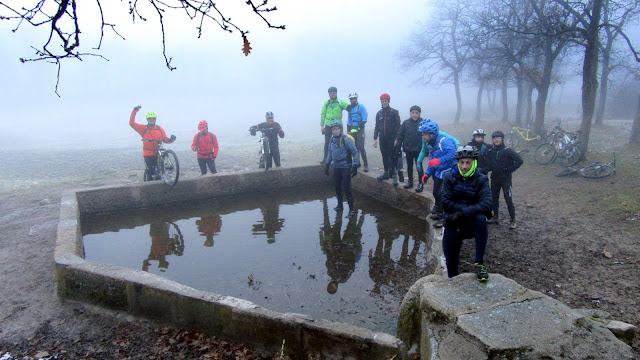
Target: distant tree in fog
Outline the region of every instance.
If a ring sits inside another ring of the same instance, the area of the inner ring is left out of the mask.
[[[471,6],[473,1],[455,0],[436,0],[433,4],[433,11],[428,21],[420,25],[412,34],[408,44],[400,49],[397,55],[404,69],[419,68],[422,74],[418,81],[426,85],[431,84],[439,85],[446,83],[454,83],[457,108],[454,123],[459,123],[462,111],[461,82],[462,72],[473,54],[470,45],[473,40],[474,31],[470,16],[472,11]]]
[[[116,31],[116,24],[109,22],[105,17],[101,0],[93,2],[73,0],[32,0],[30,5],[8,3],[4,0],[0,0],[0,20],[16,23],[13,32],[19,31],[23,24],[29,24],[35,27],[47,28],[47,35],[43,38],[41,46],[33,47],[36,56],[29,58],[20,58],[20,62],[43,61],[52,62],[58,66],[58,83],[59,79],[61,60],[70,58],[80,60],[86,55],[102,57],[96,50],[100,50],[106,30],[110,30],[123,39],[125,38]],[[196,21],[198,38],[202,34],[205,24],[216,24],[221,30],[231,33],[236,31],[240,34],[243,54],[248,55],[251,50],[250,43],[247,36],[248,32],[232,21],[230,17],[225,16],[219,6],[208,0],[139,0],[128,2],[128,12],[133,21],[147,21],[149,16],[160,24],[159,36],[162,42],[162,50],[166,65],[169,70],[177,69],[171,65],[172,58],[167,56],[165,37],[165,17],[170,15]],[[79,24],[86,18],[96,17],[100,32],[98,45],[85,52],[81,46],[82,32]],[[255,5],[253,0],[244,1],[251,9],[270,29],[285,29],[284,25],[271,25],[263,14],[278,10],[275,6],[267,7],[268,0],[262,0],[261,4]],[[78,6],[82,7],[91,2],[95,9],[79,13]],[[144,3],[148,4],[147,13],[140,7]]]

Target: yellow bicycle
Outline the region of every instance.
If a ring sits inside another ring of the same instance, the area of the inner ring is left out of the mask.
[[[505,140],[505,145],[515,150],[519,144],[521,140],[528,142],[541,140],[543,137],[530,128],[530,124],[526,127],[522,127],[514,125],[511,125],[511,131],[507,136]]]

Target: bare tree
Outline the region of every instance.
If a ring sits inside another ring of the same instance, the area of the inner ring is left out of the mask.
[[[440,83],[454,83],[457,108],[454,123],[459,123],[462,110],[462,102],[460,85],[462,72],[472,55],[469,45],[469,35],[473,32],[470,28],[471,24],[469,20],[469,5],[464,0],[437,0],[432,16],[426,24],[422,25],[421,29],[414,31],[410,39],[410,44],[401,48],[397,56],[401,61],[403,69],[412,69],[419,66],[422,72],[421,83],[426,84],[433,83],[437,76],[442,75],[436,80]]]
[[[638,98],[638,104],[633,123],[631,133],[630,139],[630,143],[635,144],[640,144],[640,95]]]
[[[87,52],[83,51],[81,45],[83,37],[79,24],[78,6],[82,6],[88,3],[75,0],[34,0],[31,6],[10,4],[0,0],[0,10],[4,8],[6,13],[0,13],[0,20],[16,22],[13,32],[19,31],[23,24],[28,24],[34,27],[40,27],[49,28],[48,35],[38,47],[32,46],[36,56],[28,58],[20,58],[20,62],[47,61],[56,64],[58,69],[56,87],[56,95],[60,77],[61,61],[65,59],[74,59],[81,60],[85,56],[94,56],[103,57],[99,53],[106,30],[110,30],[124,40],[124,37],[116,31],[116,24],[109,22],[105,17],[101,0],[95,0],[101,21],[99,43]],[[162,50],[166,65],[169,70],[177,69],[171,64],[172,58],[167,56],[164,19],[170,12],[180,14],[190,20],[197,22],[197,33],[200,38],[206,22],[217,24],[221,30],[231,33],[235,31],[239,33],[242,43],[242,50],[246,56],[250,53],[251,47],[247,35],[249,31],[240,27],[224,14],[216,4],[207,0],[145,0],[151,6],[155,19],[159,23],[162,42]],[[263,14],[277,10],[276,6],[268,7],[268,0],[263,0],[260,4],[256,5],[253,0],[244,1],[251,9],[270,29],[285,29],[284,25],[272,25]],[[148,20],[147,16],[142,13],[140,6],[143,1],[134,0],[129,2],[128,12],[132,18],[133,23],[137,20],[144,21]]]

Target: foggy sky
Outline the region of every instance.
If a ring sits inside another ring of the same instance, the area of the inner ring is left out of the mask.
[[[394,55],[406,41],[417,22],[426,19],[429,7],[423,1],[328,1],[270,0],[279,10],[266,15],[273,25],[286,24],[287,30],[268,29],[243,2],[218,1],[218,5],[236,22],[250,30],[249,37],[254,51],[246,58],[242,52],[238,33],[227,34],[211,23],[205,26],[203,38],[197,39],[196,22],[176,22],[171,16],[165,24],[167,35],[167,52],[177,70],[169,72],[162,57],[160,32],[151,11],[147,11],[148,22],[131,23],[126,2],[110,4],[105,9],[107,20],[113,22],[126,41],[107,31],[100,53],[109,61],[85,55],[82,62],[67,59],[63,63],[59,88],[60,98],[54,93],[57,67],[43,62],[22,64],[17,58],[33,56],[31,45],[40,46],[46,29],[34,29],[24,25],[18,33],[10,33],[14,23],[0,22],[0,65],[3,73],[0,85],[3,106],[0,127],[6,141],[0,144],[0,149],[41,148],[46,146],[102,148],[139,145],[139,137],[127,124],[132,106],[143,105],[137,121],[145,124],[144,112],[156,111],[159,123],[170,134],[178,134],[181,146],[188,146],[200,120],[207,119],[211,131],[226,141],[248,137],[248,127],[264,120],[264,113],[272,110],[290,138],[323,142],[319,132],[319,115],[329,86],[337,86],[339,98],[346,99],[349,92],[358,92],[360,102],[368,108],[371,120],[380,107],[379,95],[384,92],[391,94],[391,106],[399,110],[402,118],[407,118],[410,106],[416,104],[423,108],[423,116],[449,123],[455,114],[455,96],[450,86],[412,86],[417,74],[400,72]],[[83,31],[85,52],[97,45],[99,28],[95,23],[95,12],[85,8],[87,22],[80,24]],[[466,86],[463,100],[468,107],[475,103],[475,90]]]

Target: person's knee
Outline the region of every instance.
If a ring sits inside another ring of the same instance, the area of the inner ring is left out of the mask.
[[[483,214],[479,214],[474,217],[474,225],[477,226],[486,225],[487,223],[487,219],[485,215]]]

